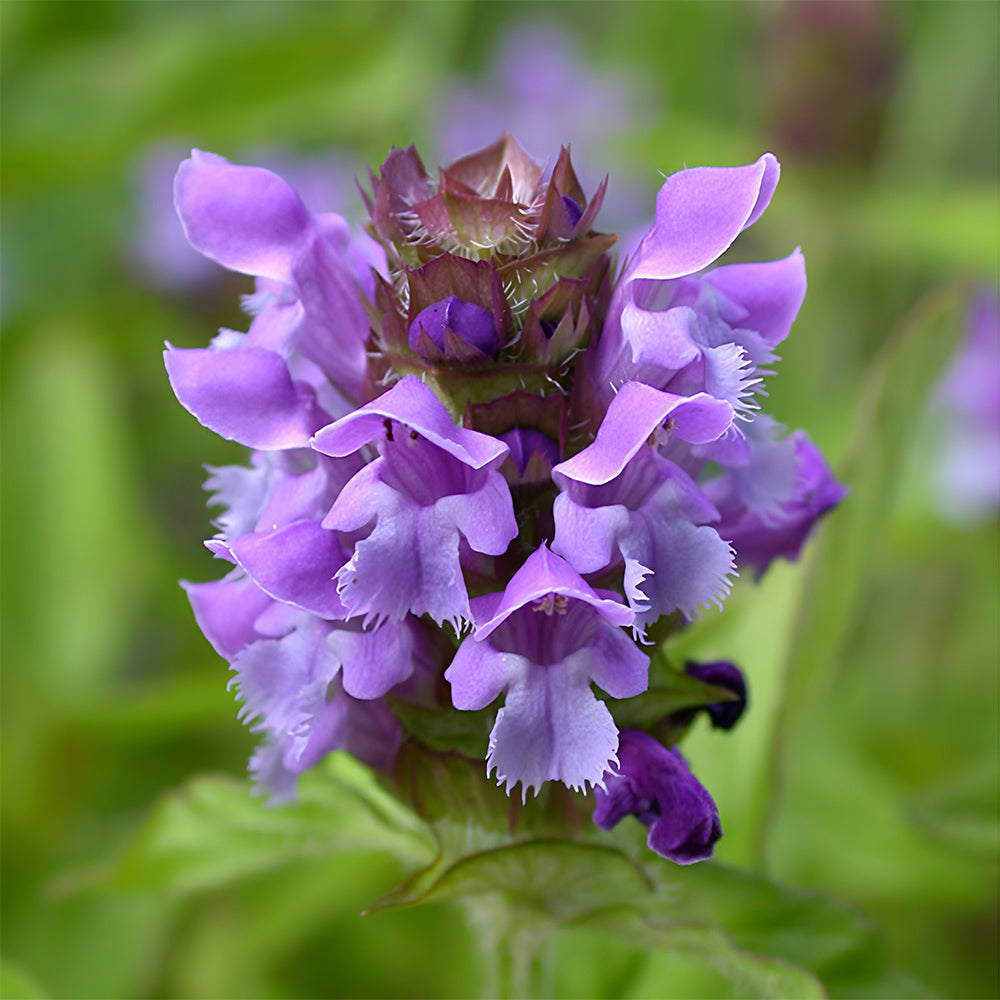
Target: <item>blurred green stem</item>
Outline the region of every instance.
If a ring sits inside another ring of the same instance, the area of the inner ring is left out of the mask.
[[[474,896],[462,901],[472,932],[479,942],[483,958],[482,997],[503,1000],[540,998],[551,994],[551,963],[549,959],[549,934],[545,926],[534,916],[515,906],[498,894],[487,896]]]

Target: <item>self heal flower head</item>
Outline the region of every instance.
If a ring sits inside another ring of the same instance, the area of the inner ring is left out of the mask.
[[[691,772],[686,762],[676,749],[667,749],[645,733],[629,729],[620,734],[617,768],[605,777],[605,787],[597,789],[594,822],[601,829],[610,830],[626,816],[633,815],[649,828],[647,843],[654,852],[679,864],[691,864],[711,857],[716,842],[722,835],[718,811],[710,795]]]
[[[367,180],[368,233],[357,238],[339,215],[312,211],[275,173],[196,151],[178,170],[175,202],[190,242],[212,260],[257,278],[248,332],[221,330],[207,347],[167,348],[165,364],[178,399],[206,427],[251,449],[250,464],[208,470],[216,533],[205,545],[228,566],[223,580],[185,584],[199,626],[232,670],[242,716],[263,739],[250,764],[256,782],[278,799],[293,796],[297,776],[337,749],[378,769],[394,794],[416,805],[421,781],[446,759],[520,794],[545,816],[551,799],[538,793],[551,781],[580,794],[599,789],[595,821],[606,827],[631,812],[650,826],[650,847],[683,864],[708,856],[719,834],[716,808],[677,752],[618,722],[656,716],[634,702],[647,692],[651,648],[710,605],[721,606],[740,565],[761,569],[777,556],[796,558],[817,517],[844,495],[814,446],[799,431],[785,438],[760,408],[764,385],[805,293],[804,265],[797,250],[778,262],[709,267],[767,207],[779,173],[770,153],[742,168],[698,168],[669,176],[657,200],[655,222],[619,274],[612,254],[616,237],[594,229],[606,186],[584,191],[565,146],[543,167],[508,134],[432,173],[412,147],[393,150]],[[705,708],[719,727],[731,727],[746,696],[741,678],[716,663],[702,681],[676,677],[691,714]],[[720,696],[713,686],[734,692],[735,702],[702,702]]]

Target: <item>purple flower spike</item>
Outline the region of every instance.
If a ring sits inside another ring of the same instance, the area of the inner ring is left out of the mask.
[[[492,314],[482,306],[462,300],[453,295],[422,310],[409,326],[408,340],[412,349],[423,356],[427,356],[420,348],[421,334],[425,333],[437,348],[447,356],[456,354],[451,348],[449,334],[460,339],[464,344],[474,348],[486,356],[494,355],[500,344]]]
[[[633,613],[616,601],[597,593],[565,562],[542,545],[513,576],[503,594],[490,594],[473,601],[477,624],[472,635],[465,639],[444,675],[452,687],[453,705],[463,711],[484,708],[506,689],[505,705],[498,713],[490,740],[486,769],[510,790],[520,780],[523,798],[547,780],[559,780],[568,786],[585,790],[588,784],[598,784],[615,757],[619,735],[608,708],[594,697],[589,684],[595,683],[613,697],[632,697],[647,688],[648,659],[618,626],[629,624]]]
[[[335,456],[348,455],[377,438],[379,458],[367,465],[345,486],[322,523],[324,528],[346,533],[361,532],[371,525],[369,533],[355,544],[352,557],[336,571],[337,593],[352,615],[365,615],[366,622],[386,618],[399,622],[408,614],[430,614],[439,624],[448,619],[457,628],[471,616],[459,556],[461,538],[474,552],[500,556],[518,533],[509,488],[497,470],[508,453],[508,446],[490,436],[455,426],[435,394],[415,377],[407,376],[381,396],[319,432],[312,441],[315,450]]]
[[[702,664],[687,660],[684,667],[685,673],[705,683],[728,690],[735,696],[735,700],[707,704],[706,708],[711,718],[713,727],[728,730],[732,729],[743,714],[747,705],[747,696],[745,680],[741,671],[729,661],[719,661]]]
[[[638,731],[619,732],[613,713],[660,719],[658,732],[681,734],[703,706],[717,728],[731,729],[746,705],[746,685],[732,663],[688,664],[688,673],[734,694],[734,699],[675,711],[618,703],[646,692],[650,660],[642,643],[665,642],[688,619],[727,597],[738,564],[762,572],[776,556],[795,558],[817,518],[845,494],[802,432],[783,438],[760,408],[777,350],[798,313],[807,285],[801,252],[773,262],[710,266],[767,207],[778,179],[779,165],[770,153],[743,167],[686,169],[667,178],[656,199],[656,219],[617,277],[611,250],[619,237],[594,229],[609,182],[588,194],[564,146],[545,168],[507,133],[436,172],[427,170],[413,146],[392,151],[362,194],[370,216],[369,235],[358,239],[340,215],[312,211],[277,174],[195,151],[176,174],[176,205],[189,241],[209,259],[257,278],[243,305],[252,318],[246,334],[223,329],[206,350],[166,350],[167,373],[180,401],[205,427],[254,449],[249,466],[212,467],[208,481],[217,532],[205,545],[229,566],[218,583],[185,584],[197,621],[214,648],[230,662],[244,705],[241,714],[264,736],[250,770],[278,798],[293,794],[297,775],[337,748],[390,773],[386,783],[404,800],[427,785],[427,751],[467,755],[483,711],[498,701],[483,776],[526,798],[551,780],[581,792],[599,789],[595,821],[606,829],[630,812],[648,825],[651,849],[685,865],[709,856],[721,830],[714,804],[678,754]],[[532,45],[533,88],[549,72],[552,52]]]
[[[605,775],[605,788],[596,790],[596,807],[592,818],[599,829],[610,830],[627,815],[634,815],[649,828],[647,844],[656,853],[678,864],[686,865],[706,860],[712,856],[715,843],[722,835],[718,811],[710,795],[691,772],[685,760],[675,749],[667,749],[647,734],[627,728],[620,733],[617,771]]]

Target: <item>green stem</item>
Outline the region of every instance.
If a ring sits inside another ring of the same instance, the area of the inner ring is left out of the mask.
[[[479,942],[483,958],[483,974],[482,997],[498,1000],[534,1000],[551,994],[551,968],[548,960],[549,928],[535,917],[514,906],[499,894],[487,896],[475,896],[462,901],[473,933]]]

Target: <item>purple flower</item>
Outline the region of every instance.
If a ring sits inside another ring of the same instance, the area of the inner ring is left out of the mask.
[[[548,172],[507,135],[432,175],[412,148],[392,150],[365,194],[373,237],[355,240],[340,216],[312,212],[277,174],[196,151],[177,173],[177,206],[190,242],[210,259],[257,278],[248,333],[222,330],[207,349],[167,349],[166,368],[179,399],[205,426],[252,449],[249,466],[212,467],[208,481],[218,533],[205,544],[232,568],[218,583],[185,584],[199,625],[233,670],[244,718],[263,736],[250,770],[278,798],[291,796],[298,774],[338,748],[386,772],[403,798],[412,793],[402,771],[420,766],[429,747],[466,756],[470,739],[483,740],[479,713],[502,696],[484,752],[487,775],[526,798],[548,781],[600,793],[595,821],[608,827],[630,811],[649,825],[652,849],[683,864],[709,856],[719,833],[716,808],[676,752],[631,729],[620,735],[612,710],[592,687],[621,702],[647,691],[649,658],[638,643],[659,641],[709,603],[721,605],[739,564],[762,570],[778,555],[795,558],[818,516],[845,493],[801,431],[781,440],[756,398],[803,299],[805,280],[802,256],[704,271],[765,208],[777,182],[778,164],[769,154],[744,168],[687,170],[668,178],[657,200],[656,220],[616,282],[609,252],[616,238],[593,230],[605,185],[588,198],[564,147]],[[736,700],[707,706],[715,726],[731,728],[746,702],[742,677],[730,663],[688,665],[689,672],[735,693]]]
[[[721,515],[715,529],[735,548],[737,565],[754,567],[758,579],[776,557],[795,561],[799,558],[803,546],[819,518],[843,499],[849,491],[835,480],[819,450],[801,430],[785,438],[777,438],[778,425],[768,417],[760,416],[748,426],[750,450],[745,464],[730,466],[722,476],[703,482],[704,494],[716,504]]]
[[[456,709],[483,709],[504,690],[508,694],[491,733],[487,766],[509,790],[520,780],[523,798],[547,780],[559,780],[573,789],[600,784],[605,770],[615,759],[619,735],[609,711],[589,690],[594,682],[614,698],[634,697],[646,688],[648,660],[618,627],[632,623],[632,613],[611,597],[596,593],[568,564],[543,546],[533,553],[511,579],[503,593],[488,595],[473,601],[476,623],[472,635],[465,639],[445,673]]]
[[[283,361],[296,349],[338,387],[353,397],[360,390],[365,370],[364,344],[369,334],[362,293],[375,290],[369,268],[374,251],[353,245],[348,225],[339,215],[310,213],[296,193],[278,175],[262,168],[231,164],[223,158],[196,150],[181,166],[175,182],[175,202],[189,242],[204,255],[226,267],[265,280],[268,297],[255,303],[259,311],[245,340],[212,354],[201,352],[189,366],[167,353],[171,382],[181,402],[211,429],[247,444],[236,416],[242,410],[250,421],[274,410],[286,421],[293,417],[310,425],[307,400],[296,405],[295,395],[302,395],[301,383],[294,385]],[[222,409],[227,419],[221,426],[215,424],[216,409]],[[241,399],[239,386],[246,386],[246,400]],[[238,404],[257,398],[257,406]],[[265,447],[288,447],[281,444],[261,444]]]
[[[336,569],[337,593],[352,615],[364,615],[366,620],[402,620],[408,612],[430,615],[436,622],[451,621],[456,631],[471,616],[460,564],[460,541],[479,554],[501,555],[518,532],[508,486],[497,470],[508,453],[507,445],[487,435],[457,427],[435,394],[413,376],[407,376],[383,395],[320,431],[312,441],[316,451],[346,457],[376,439],[379,455],[346,484],[322,522],[322,527],[345,533],[371,531],[355,542],[352,558]]]
[[[699,604],[719,603],[731,587],[727,577],[735,571],[732,548],[706,523],[717,519],[719,514],[684,470],[656,453],[657,436],[673,434],[685,441],[704,442],[718,438],[732,424],[732,406],[703,393],[684,397],[661,392],[636,381],[624,384],[612,403],[594,441],[586,449],[553,469],[553,477],[563,490],[554,503],[555,531],[554,549],[583,573],[599,572],[619,558],[624,560],[624,590],[639,632],[662,615],[678,609],[688,618],[695,616]]]
[[[733,700],[711,703],[705,706],[709,714],[713,727],[729,731],[739,720],[746,709],[747,703],[746,683],[742,673],[735,665],[727,661],[719,661],[708,663],[699,663],[688,660],[685,664],[685,673],[705,683],[727,690],[734,696]]]
[[[948,520],[961,524],[973,524],[994,517],[1000,504],[1000,302],[995,289],[981,289],[970,304],[966,333],[962,345],[951,360],[933,394],[931,407],[936,426],[938,455],[934,471],[939,510]]]
[[[711,858],[715,843],[722,835],[718,811],[712,798],[691,772],[686,762],[676,749],[667,749],[643,732],[626,728],[620,735],[617,769],[606,774],[604,786],[596,791],[596,805],[593,818],[599,829],[610,830],[627,815],[633,815],[649,828],[647,844],[656,853],[678,864],[690,864]]]

